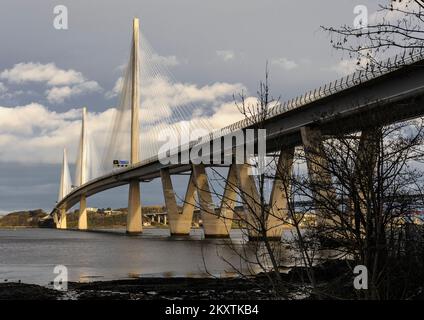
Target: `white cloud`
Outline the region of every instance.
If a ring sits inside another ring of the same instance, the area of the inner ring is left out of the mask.
[[[96,81],[88,81],[72,86],[54,87],[50,89],[46,90],[46,97],[49,102],[54,103],[63,103],[65,99],[67,99],[72,96],[76,96],[87,93],[94,92],[100,92],[102,89]]]
[[[0,97],[8,91],[7,87],[1,82],[0,83]]]
[[[201,107],[206,104],[213,107],[232,97],[232,95],[242,91],[247,91],[245,87],[239,83],[234,84],[219,82],[201,87],[194,84],[184,83],[177,83],[171,82],[167,77],[155,77],[142,83],[141,93],[142,99],[142,108],[143,120],[147,123],[152,122],[164,117],[171,116],[174,108],[180,108],[189,104]],[[112,98],[118,96],[121,92],[123,84],[123,79],[121,76],[116,82],[113,89],[105,93],[106,98]]]
[[[298,66],[298,64],[296,62],[284,57],[280,57],[280,58],[273,59],[271,62],[272,64],[289,71],[290,70],[296,69]]]
[[[122,89],[123,83],[123,77],[120,77],[115,83],[115,84],[112,90],[106,92],[105,95],[106,98],[109,99],[113,98],[119,95]]]
[[[329,68],[324,68],[324,70],[327,70],[334,71],[339,74],[339,75],[344,76],[352,74],[358,70],[360,68],[365,68],[370,61],[370,57],[372,56],[372,52],[368,50],[369,54],[369,55],[359,60],[354,58],[350,59],[344,59],[340,61],[335,65],[334,65]],[[366,54],[364,51],[364,55]]]
[[[347,59],[339,62],[335,65],[331,67],[330,68],[331,71],[334,71],[340,75],[344,76],[347,75],[351,74],[355,72],[357,68],[357,60],[355,59]]]
[[[222,102],[231,98],[233,94],[246,90],[242,84],[232,84],[219,82],[201,87],[193,84],[185,83],[172,83],[166,78],[155,78],[144,84],[142,95],[142,112],[146,120],[151,122],[172,115],[174,109],[178,108],[180,110],[188,105],[195,106],[204,107],[205,109],[213,107]]]
[[[62,159],[62,151],[65,146],[68,150],[69,161],[74,162],[76,158],[76,153],[81,127],[81,109],[74,109],[64,112],[55,112],[40,104],[32,103],[24,106],[10,107],[0,107],[0,161],[5,162],[30,163],[60,163]],[[100,157],[105,149],[105,140],[108,135],[112,119],[115,109],[111,108],[102,113],[88,113],[88,130],[93,140],[93,145],[102,153],[98,154],[94,151],[92,152]]]
[[[217,56],[221,58],[222,59],[227,62],[233,60],[235,57],[235,53],[233,51],[229,50],[217,50],[216,52]]]
[[[57,163],[61,156],[56,152],[66,146],[75,144],[80,124],[80,115],[77,109],[72,109],[66,112],[62,113],[52,111],[41,105],[36,103],[32,103],[24,106],[11,107],[0,107],[0,161],[13,162],[36,163],[42,162],[49,163]]]
[[[70,163],[76,159],[76,151],[81,128],[81,109],[74,109],[64,112],[53,111],[38,103],[32,103],[27,105],[14,107],[0,107],[0,161],[7,162],[30,163],[61,163],[62,149],[67,146]],[[97,151],[93,151],[98,157],[97,166],[101,165],[100,161],[107,144],[111,130],[112,121],[116,112],[114,108],[110,108],[103,112],[97,113],[88,113],[87,126],[92,141],[90,145],[95,146]],[[202,121],[207,122],[216,130],[243,118],[235,105],[228,101],[212,104],[210,108],[202,109],[202,112],[195,112],[193,118],[194,123],[199,123],[199,128]],[[220,83],[200,88],[188,88],[194,99],[198,98],[197,93],[201,91],[206,92],[206,100],[216,98],[220,101],[225,97],[220,95],[228,93],[239,86]],[[142,127],[150,121],[145,117],[146,113],[141,112],[142,128],[141,132],[143,144],[157,144],[157,127],[153,126]],[[124,149],[128,149],[128,144],[122,144]],[[148,113],[155,113],[157,109],[155,109]],[[182,99],[189,99],[184,94]]]
[[[173,83],[169,81],[169,79],[161,77],[156,77],[148,82],[143,89],[143,93],[145,100],[146,108],[153,107],[158,104],[165,105],[182,105],[188,103],[195,103],[200,101],[207,102],[213,101],[219,97],[230,96],[246,88],[241,84],[231,84],[222,82],[218,82],[211,85],[200,87],[194,84],[184,83]]]
[[[15,65],[10,69],[5,70],[0,73],[0,78],[6,80],[10,83],[17,84],[32,83],[43,83],[49,87],[45,92],[47,100],[52,103],[63,103],[64,100],[74,96],[92,92],[98,92],[102,90],[99,84],[95,81],[90,81],[85,78],[82,73],[71,69],[66,70],[58,68],[54,63],[43,64],[39,63],[27,62],[29,63],[20,63]]]
[[[244,115],[238,109],[234,102],[227,102],[229,103],[224,103],[218,107],[214,110],[214,114],[208,119],[214,129],[219,129],[229,125],[233,123],[243,119]],[[256,98],[246,98],[245,102],[249,104],[255,102]]]
[[[393,10],[380,10],[376,11],[370,15],[369,20],[369,24],[376,24],[386,22],[386,23],[390,22],[393,23],[399,20],[405,19],[405,12],[418,13],[422,9],[415,0],[406,0],[404,1],[390,1],[392,2],[386,6],[393,8]]]
[[[162,65],[160,66],[173,67],[179,65],[180,63],[175,55],[167,56],[162,56],[155,53],[151,55],[151,62],[155,64]]]
[[[20,63],[13,66],[13,68],[5,70],[0,73],[0,78],[5,79],[10,82],[19,84],[27,82],[44,82],[51,86],[77,84],[85,81],[83,74],[72,69],[64,70],[59,68],[53,63],[44,64],[29,62],[27,63]]]

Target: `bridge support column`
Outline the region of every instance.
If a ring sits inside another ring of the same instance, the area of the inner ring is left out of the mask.
[[[290,179],[292,172],[294,153],[294,148],[285,148],[283,147],[280,154],[276,170],[275,177],[271,193],[269,207],[270,205],[270,212],[267,223],[267,237],[271,239],[280,240],[288,217],[288,200],[290,197]]]
[[[86,198],[86,195],[82,195],[80,199],[80,204],[78,222],[78,230],[87,230],[88,225],[87,218]]]
[[[196,189],[194,174],[192,171],[189,179],[186,192],[183,206],[181,215],[183,218],[181,219],[187,223],[183,224],[180,224],[181,230],[181,234],[189,234],[191,228],[196,201],[195,199]],[[171,218],[169,216],[169,221]],[[171,225],[171,222],[168,223]]]
[[[58,215],[56,210],[53,214],[53,222],[56,229],[60,228],[59,227],[59,220]]]
[[[212,200],[212,196],[210,192],[208,180],[204,164],[200,164],[198,165],[193,165],[193,170],[197,192],[203,224],[204,233],[206,238],[225,238],[229,237],[229,227],[231,226],[231,222],[219,216],[219,214],[215,213],[215,207]]]
[[[364,231],[364,227],[361,223],[361,216],[366,216],[367,212],[367,201],[369,201],[369,197],[367,194],[369,189],[373,187],[369,185],[370,180],[372,184],[373,179],[369,179],[374,173],[376,167],[378,154],[380,146],[379,145],[379,140],[381,136],[381,128],[374,128],[372,129],[362,130],[356,158],[357,167],[354,172],[356,183],[355,189],[352,193],[353,197],[349,199],[349,213],[352,222],[358,234]]]
[[[132,235],[136,235],[142,233],[142,214],[141,210],[140,191],[140,184],[138,179],[134,179],[130,181],[129,188],[128,214],[127,215],[127,226],[126,233]]]
[[[230,232],[232,224],[234,217],[234,211],[237,199],[238,192],[237,171],[236,164],[232,164],[229,169],[227,176],[226,182],[223,195],[221,202],[220,212],[220,216],[225,220],[227,227]]]
[[[240,193],[240,197],[242,201],[245,214],[245,218],[246,226],[248,233],[249,240],[257,240],[263,238],[262,231],[264,231],[261,225],[261,220],[265,218],[262,217],[263,213],[261,209],[260,198],[255,182],[253,175],[251,175],[251,166],[248,164],[236,164],[237,171],[237,175],[239,186]]]
[[[64,208],[60,208],[59,215],[59,223],[58,228],[61,229],[67,229],[67,220],[66,209]]]
[[[323,205],[329,201],[335,201],[335,192],[332,183],[332,179],[330,174],[327,170],[328,166],[328,162],[325,156],[322,140],[322,135],[319,129],[308,127],[301,127],[301,133],[302,141],[305,153],[308,171],[312,187],[313,196],[315,203],[315,210],[317,217],[317,222],[318,226],[330,226],[334,224],[336,218],[331,216],[331,213],[325,212],[327,211]]]
[[[194,209],[193,205],[189,204],[184,204],[183,212],[179,213],[174,191],[170,174],[168,169],[161,169],[161,177],[163,190],[168,217],[169,222],[169,226],[171,235],[189,235],[192,222],[193,213]],[[191,178],[190,179],[188,188],[189,190],[192,183]],[[164,216],[164,224],[166,224],[166,216]],[[192,201],[190,195],[188,201]],[[190,210],[187,210],[187,206],[190,206]],[[190,193],[188,189],[186,196]],[[192,197],[194,197],[194,191],[192,193]]]

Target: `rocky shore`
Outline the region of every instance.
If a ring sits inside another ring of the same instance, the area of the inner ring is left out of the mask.
[[[273,294],[272,285],[268,278],[270,275],[261,274],[256,276],[247,278],[145,278],[125,280],[103,281],[84,283],[68,282],[68,290],[63,292],[40,286],[20,283],[0,283],[0,299],[13,300],[101,300],[109,299],[118,300],[204,300],[261,300],[278,298]],[[336,262],[315,268],[315,272],[318,280],[331,295],[340,295],[353,298],[351,276],[346,272],[345,263]],[[287,274],[281,274],[290,299],[314,299],[307,284],[307,276],[304,268],[294,268]]]

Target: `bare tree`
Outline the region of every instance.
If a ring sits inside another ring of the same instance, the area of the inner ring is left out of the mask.
[[[348,240],[344,245],[347,255],[352,256],[355,262],[366,265],[370,273],[371,286],[370,290],[362,292],[361,297],[377,299],[407,297],[411,294],[411,285],[413,281],[409,276],[398,276],[403,273],[408,274],[405,265],[405,261],[423,260],[423,231],[417,220],[411,213],[415,210],[422,209],[422,136],[423,126],[422,119],[400,123],[380,128],[369,128],[364,130],[361,135],[342,136],[327,140],[325,147],[328,167],[320,169],[333,177],[336,197],[332,202],[330,199],[314,200],[319,206],[323,205],[331,217],[337,217],[333,222],[334,229],[332,234],[336,234],[338,238]],[[405,59],[419,52],[421,55],[424,44],[424,9],[416,0],[400,0],[379,4],[379,10],[371,16],[368,25],[359,28],[349,25],[338,27],[322,26],[323,30],[329,32],[331,38],[330,42],[335,49],[348,53],[349,57],[357,59],[357,67],[372,71],[381,68],[405,66]],[[415,263],[417,273],[413,275],[420,279],[423,272],[423,263]],[[386,64],[382,58],[396,54],[396,63]]]
[[[404,57],[418,51],[421,52],[424,46],[424,8],[419,5],[416,0],[395,0],[385,1],[381,0],[378,11],[370,17],[368,25],[360,27],[356,27],[351,25],[343,25],[339,27],[329,26],[322,26],[322,29],[328,32],[331,38],[330,43],[336,49],[348,53],[349,57],[357,59],[357,66],[366,68],[372,70],[385,66],[382,62],[389,52],[391,55],[396,53]]]
[[[298,256],[300,263],[306,273],[309,293],[318,298],[340,298],[347,297],[316,280],[314,265],[331,259],[344,260],[349,267],[348,274],[334,275],[335,279],[341,278],[350,280],[351,294],[357,294],[358,298],[373,299],[410,298],[420,291],[411,277],[399,276],[406,273],[412,261],[416,267],[414,275],[420,279],[424,277],[423,255],[424,241],[422,223],[414,213],[422,209],[423,195],[423,172],[421,166],[423,161],[424,119],[418,119],[380,127],[364,128],[361,132],[345,133],[324,137],[319,142],[319,148],[311,148],[306,145],[295,152],[293,161],[287,161],[282,167],[279,153],[269,154],[266,170],[255,176],[256,195],[246,188],[241,188],[238,182],[231,181],[218,170],[213,170],[214,176],[211,186],[221,180],[221,187],[228,186],[237,193],[239,205],[244,207],[244,215],[233,206],[227,207],[234,212],[234,223],[240,225],[246,237],[255,235],[256,239],[243,247],[229,241],[230,246],[244,262],[253,267],[251,273],[264,272],[276,296],[288,297],[287,290],[291,284],[284,281],[280,272],[289,255]],[[268,75],[258,94],[258,101],[249,106],[242,94],[237,107],[249,120],[252,127],[263,128],[268,117],[257,114],[279,100],[269,99]],[[352,270],[357,264],[367,266],[369,277],[369,290],[353,291]],[[276,181],[286,200],[285,207],[277,207],[268,199],[267,184]],[[269,237],[270,230],[282,224],[288,227],[292,235],[289,239],[273,239]],[[225,193],[212,187],[212,192],[222,203],[235,200],[225,198]],[[293,173],[293,162],[304,165],[303,170]],[[281,141],[282,150],[291,146]],[[243,274],[238,265],[232,267]]]
[[[369,290],[357,291],[359,297],[373,299],[407,298],[415,294],[410,278],[403,281],[396,281],[397,275],[405,273],[406,252],[411,260],[422,259],[423,236],[421,223],[413,213],[422,208],[423,171],[420,165],[423,160],[422,146],[424,137],[424,119],[419,119],[378,128],[370,128],[354,134],[326,137],[320,152],[324,152],[325,162],[315,160],[320,158],[311,150],[304,155],[306,161],[312,162],[320,179],[311,179],[310,171],[304,178],[292,179],[298,191],[313,204],[317,222],[315,229],[321,237],[321,243],[338,253],[338,257],[351,261],[353,265],[363,265],[367,267],[369,276]],[[423,277],[423,263],[418,263],[415,276]],[[406,241],[405,236],[410,239],[414,236],[415,246]],[[328,181],[326,177],[331,177],[331,186],[319,182]],[[330,188],[331,192],[324,193],[316,191]]]

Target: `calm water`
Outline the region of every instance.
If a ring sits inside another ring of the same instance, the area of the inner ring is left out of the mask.
[[[189,238],[170,238],[168,229],[146,229],[142,236],[128,237],[121,234],[80,232],[76,231],[62,231],[51,229],[30,229],[0,230],[0,283],[5,280],[48,285],[56,276],[53,271],[56,265],[65,265],[68,269],[69,281],[87,281],[121,279],[143,276],[204,276],[206,271],[215,275],[231,275],[233,270],[222,258],[228,259],[232,264],[240,265],[240,260],[226,244],[224,240],[200,240],[202,230],[193,230]],[[231,238],[241,243],[242,235],[240,230],[232,230]]]

